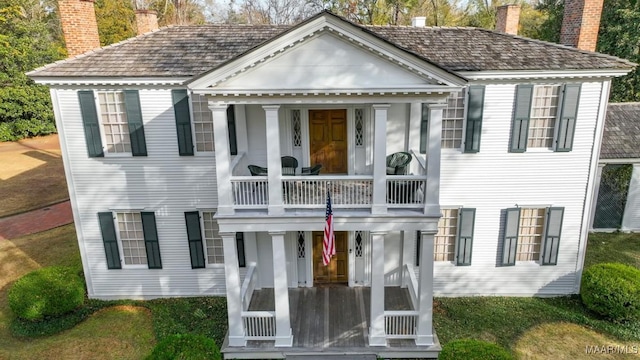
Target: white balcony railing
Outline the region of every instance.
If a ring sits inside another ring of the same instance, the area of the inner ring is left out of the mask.
[[[419,315],[418,311],[384,311],[385,323],[385,334],[388,339],[415,339],[417,333],[418,315]]]
[[[391,207],[420,207],[424,202],[425,181],[424,176],[416,176],[412,175],[408,176],[404,175],[396,175],[390,176],[388,175],[386,179],[387,185],[386,189],[387,193],[387,204]]]
[[[253,294],[253,293],[257,286],[257,275],[256,266],[254,262],[248,267],[241,289],[241,297],[243,305],[243,311],[247,311],[249,307]]]
[[[409,264],[405,264],[403,271],[403,286],[406,286],[408,290],[412,304],[413,308],[416,309],[418,308],[418,283],[417,279],[413,265]]]
[[[268,188],[268,178],[265,176],[235,176],[231,178],[231,183],[233,195],[233,201],[236,208],[266,208],[268,204],[268,199],[269,195]]]
[[[271,340],[275,339],[276,332],[275,327],[275,312],[271,311],[243,311],[242,316],[246,340]]]
[[[332,200],[332,205],[337,208],[343,207],[356,208],[362,207],[365,208],[370,207],[372,203],[373,185],[373,176],[293,176],[291,177],[283,177],[283,202],[285,207],[296,208],[322,208],[326,206],[327,190],[331,194]]]

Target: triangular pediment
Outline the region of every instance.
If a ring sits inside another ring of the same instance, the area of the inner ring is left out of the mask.
[[[442,85],[439,81],[416,73],[351,42],[346,41],[332,33],[325,32],[283,52],[278,56],[267,60],[238,75],[214,85],[213,87],[224,89],[253,90],[268,90],[279,88],[287,90],[296,89],[318,90],[335,89],[357,89],[412,88],[427,84]]]
[[[423,91],[462,86],[466,83],[465,79],[378,37],[349,22],[328,13],[323,13],[258,47],[228,62],[190,82],[189,87],[197,91],[208,91],[236,93],[283,93],[337,91]]]

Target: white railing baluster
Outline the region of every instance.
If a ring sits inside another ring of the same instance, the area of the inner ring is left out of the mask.
[[[411,310],[411,311],[384,311],[386,337],[389,339],[415,339],[417,334],[417,321],[419,313],[416,311]]]
[[[424,202],[424,194],[426,182],[424,176],[404,175],[387,175],[387,203],[389,208],[420,208]]]
[[[242,314],[243,322],[245,330],[245,336],[247,340],[273,340],[275,337],[275,312],[271,311],[243,311]]]

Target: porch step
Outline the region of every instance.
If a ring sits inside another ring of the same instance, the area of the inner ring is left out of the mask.
[[[320,355],[316,353],[317,354],[313,354],[303,355],[305,354],[286,355],[286,360],[322,360],[326,359],[331,360],[376,360],[377,356],[374,354],[359,355],[351,354],[334,354],[324,353]]]

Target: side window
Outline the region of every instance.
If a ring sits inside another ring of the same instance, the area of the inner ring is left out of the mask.
[[[564,208],[559,207],[537,208],[530,208],[524,207],[507,209],[505,218],[504,233],[502,241],[502,256],[501,265],[506,266],[512,266],[519,262],[538,262],[542,265],[556,265],[558,257],[560,238],[564,212]]]

